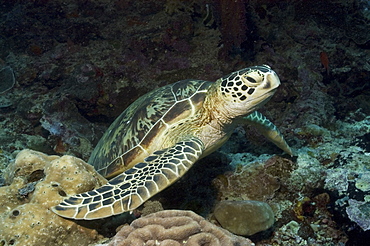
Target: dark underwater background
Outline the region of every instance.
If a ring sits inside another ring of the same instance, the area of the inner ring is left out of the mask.
[[[181,180],[152,199],[160,202],[165,209],[188,209],[206,217],[211,215],[215,202],[222,200],[257,200],[269,203],[275,212],[276,222],[271,230],[249,237],[257,245],[369,245],[370,234],[370,0],[290,0],[284,1],[262,0],[196,0],[192,1],[148,0],[1,0],[0,8],[0,186],[6,187],[6,168],[22,149],[31,149],[50,155],[71,155],[87,160],[104,131],[122,111],[139,97],[156,88],[184,79],[197,79],[213,81],[234,71],[250,66],[268,64],[280,76],[281,84],[273,98],[259,111],[276,124],[296,154],[290,158],[263,138],[252,127],[242,126],[236,129],[231,139],[219,150],[196,164]],[[1,245],[13,245],[0,238]],[[104,233],[105,238],[113,233]]]

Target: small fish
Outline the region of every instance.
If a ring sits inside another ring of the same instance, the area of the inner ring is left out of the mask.
[[[328,56],[326,52],[321,52],[320,55],[320,60],[325,69],[326,69],[327,75],[329,75],[329,60]]]

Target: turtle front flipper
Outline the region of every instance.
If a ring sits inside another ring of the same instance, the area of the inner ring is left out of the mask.
[[[105,185],[95,190],[72,196],[66,199],[58,205],[52,208],[52,211],[61,216],[66,218],[90,220],[107,217],[135,209],[151,197],[173,183],[186,173],[191,166],[199,159],[204,149],[203,143],[197,137],[192,139],[180,142],[169,148],[157,151],[148,157],[142,162],[137,164],[132,168],[124,172],[110,181]]]
[[[246,122],[246,123],[251,125],[257,128],[262,135],[263,135],[281,149],[285,152],[291,156],[293,156],[293,153],[291,149],[278,129],[274,124],[263,115],[257,111],[254,111],[254,112],[243,118]]]

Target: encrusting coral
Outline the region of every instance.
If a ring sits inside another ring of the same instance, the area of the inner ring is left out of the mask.
[[[189,245],[190,246],[202,245],[223,246],[232,246],[236,245],[243,246],[250,246],[255,245],[248,239],[234,235],[227,231],[213,224],[191,211],[179,210],[166,210],[158,212],[142,217],[123,227],[121,229],[112,240],[108,246],[150,245],[171,246]]]
[[[94,189],[104,184],[106,180],[96,172],[92,166],[78,158],[66,155],[61,157],[54,155],[48,155],[27,149],[18,153],[14,162],[9,165],[4,175],[6,185],[0,188],[0,245],[46,245],[50,246],[59,245],[63,246],[74,245],[88,245],[98,242],[102,237],[96,230],[87,228],[76,223],[72,220],[67,220],[53,213],[49,208],[59,203],[66,196]],[[171,210],[165,210],[144,216],[123,227],[111,241],[109,246],[134,245],[169,245],[173,246],[180,245],[221,245],[225,246],[232,245],[248,246],[255,245],[248,239],[234,235],[226,230],[215,225],[191,211]]]
[[[30,150],[23,150],[17,156],[15,161],[8,168],[5,174],[5,179],[7,186],[0,187],[0,245],[75,245],[87,245],[97,241],[100,237],[96,230],[86,228],[79,225],[72,221],[64,219],[53,213],[49,208],[59,203],[64,196],[78,193],[90,190],[98,187],[107,181],[95,171],[92,166],[78,158],[70,156],[49,156],[42,153]]]
[[[215,207],[214,215],[221,226],[229,231],[238,235],[249,236],[261,231],[267,230],[269,228],[273,225],[275,221],[274,216],[274,212],[268,204],[264,202],[249,200],[242,201],[222,201]]]

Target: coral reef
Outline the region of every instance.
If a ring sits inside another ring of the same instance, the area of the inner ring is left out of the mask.
[[[176,246],[185,245],[194,246],[198,245],[227,246],[239,245],[250,246],[254,245],[250,240],[242,237],[236,236],[223,229],[218,227],[207,221],[202,217],[191,211],[175,210],[166,210],[157,212],[133,221],[129,226],[123,226],[109,244],[109,246],[152,245],[169,245]]]
[[[93,189],[103,184],[107,181],[93,170],[92,166],[75,157],[69,156],[57,157],[59,156],[48,156],[39,152],[28,150],[23,150],[17,156],[16,160],[9,166],[5,178],[5,186],[0,187],[0,245],[7,245],[73,245],[77,242],[81,245],[88,245],[89,243],[96,242],[100,237],[96,230],[87,228],[77,224],[73,221],[66,220],[53,213],[49,208],[54,205],[58,204],[65,196]]]
[[[190,209],[204,216],[209,215],[216,202],[222,200],[254,200],[267,201],[275,213],[274,233],[268,238],[252,238],[259,245],[330,245],[337,244],[360,245],[369,238],[367,215],[369,196],[370,107],[369,92],[370,60],[369,1],[309,0],[305,1],[237,0],[194,1],[150,0],[82,0],[38,0],[34,1],[3,1],[0,10],[0,67],[12,67],[17,82],[13,88],[0,95],[0,177],[1,193],[6,187],[4,177],[10,170],[6,168],[21,150],[28,148],[50,154],[70,154],[87,159],[94,143],[116,116],[134,100],[154,88],[183,79],[196,78],[212,81],[228,73],[251,65],[268,64],[279,74],[282,84],[269,103],[261,111],[278,126],[299,158],[287,160],[270,157],[278,152],[251,128],[240,128],[222,149],[198,162],[182,180],[153,199],[160,201],[165,209]],[[36,171],[28,182],[21,181],[13,192],[19,197],[2,199],[1,204],[26,204],[41,182]],[[319,58],[322,52],[328,55],[329,75]],[[160,209],[157,203],[150,212]],[[209,186],[214,178],[215,186]],[[71,232],[80,227],[71,227]]]
[[[164,210],[162,204],[158,201],[154,201],[148,200],[142,205],[144,206],[142,210],[140,211],[140,215],[143,216],[149,215],[149,214]]]
[[[223,175],[220,175],[213,181],[219,192],[219,199],[224,200],[252,200],[265,201],[272,198],[276,195],[276,191],[290,184],[290,173],[296,168],[296,164],[289,160],[288,159],[276,156],[272,157],[265,161],[258,162],[256,159],[252,165],[245,165],[245,160],[237,153],[233,158],[232,163],[237,161],[238,165],[235,172],[230,172]]]
[[[246,200],[242,201],[222,201],[215,206],[214,215],[217,220],[223,228],[237,235],[250,236],[258,232],[266,230],[272,226],[275,221],[274,217],[274,213],[271,208],[267,203],[263,202],[256,201],[250,200]]]
[[[234,200],[253,199],[268,202],[274,212],[276,221],[275,226],[280,229],[275,229],[272,237],[268,242],[279,242],[278,245],[282,244],[284,236],[288,235],[292,236],[292,246],[295,239],[304,245],[306,243],[324,243],[329,242],[335,237],[336,242],[346,242],[346,235],[339,230],[327,206],[332,202],[330,196],[326,193],[316,194],[315,190],[322,185],[325,178],[324,169],[319,161],[313,158],[309,150],[301,150],[298,154],[298,158],[294,161],[276,156],[269,158],[265,156],[251,158],[250,154],[228,154],[232,157],[231,165],[237,166],[235,172],[231,172],[220,175],[214,180],[214,184],[217,188],[219,192],[219,199],[224,200]],[[237,218],[242,217],[240,212]],[[325,235],[331,235],[331,237],[325,237]],[[232,221],[225,220],[232,224]]]
[[[368,201],[361,202],[353,199],[349,199],[348,204],[349,202],[349,205],[346,209],[348,216],[351,220],[355,222],[365,231],[370,230],[370,202]]]
[[[72,154],[83,153],[82,158],[88,158],[92,148],[92,143],[96,143],[100,136],[94,132],[98,130],[87,120],[81,115],[73,102],[65,97],[59,97],[45,102],[43,106],[43,114],[39,121],[40,121],[42,127],[50,133],[48,139],[50,143],[54,145],[53,148],[56,153],[61,154]]]

